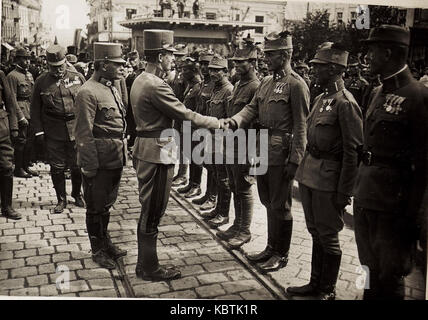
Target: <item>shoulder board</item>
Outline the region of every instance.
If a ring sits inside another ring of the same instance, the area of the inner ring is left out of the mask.
[[[358,104],[357,103],[354,97],[351,92],[350,93],[347,89],[343,89],[342,91],[345,98],[349,101],[353,103],[354,103]]]

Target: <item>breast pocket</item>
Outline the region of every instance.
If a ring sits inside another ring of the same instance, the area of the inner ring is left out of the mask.
[[[404,115],[393,115],[385,113],[378,113],[374,122],[372,129],[369,134],[375,137],[374,141],[375,145],[383,150],[388,150],[392,153],[399,153],[408,143],[408,118]]]
[[[112,105],[100,104],[98,104],[97,107],[99,111],[99,117],[101,121],[108,122],[113,121],[116,117],[116,107]]]
[[[223,100],[211,100],[210,105],[210,115],[214,117],[221,118],[225,118],[226,116],[225,108]]]
[[[18,84],[17,91],[17,97],[20,98],[28,98],[31,94],[31,85],[26,82],[22,82]]]
[[[268,107],[266,111],[268,113],[264,116],[267,116],[268,124],[271,127],[277,127],[277,123],[282,122],[285,117],[286,112],[288,103],[289,103],[289,95],[276,95],[268,99]]]
[[[48,91],[46,92],[42,92],[40,93],[43,104],[47,109],[51,109],[48,107],[54,107],[53,93]]]
[[[337,144],[340,138],[340,134],[339,127],[337,121],[337,114],[326,114],[317,118],[315,124],[315,129],[316,129],[315,133],[316,145],[320,151],[327,151],[331,150],[334,144]]]

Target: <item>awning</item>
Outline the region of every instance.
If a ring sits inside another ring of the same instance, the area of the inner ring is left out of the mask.
[[[3,46],[8,50],[10,51],[15,49],[15,48],[7,43],[2,43],[2,47]]]

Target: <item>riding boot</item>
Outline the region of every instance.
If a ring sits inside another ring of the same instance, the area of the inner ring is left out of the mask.
[[[291,242],[293,220],[283,220],[275,219],[274,228],[274,253],[271,258],[258,266],[261,272],[267,272],[276,271],[286,266],[288,262],[288,254]]]
[[[2,215],[10,219],[17,220],[22,219],[22,216],[12,208],[13,181],[13,177],[12,174],[0,176],[1,181],[0,182],[0,193],[1,207],[1,211]]]
[[[101,217],[102,224],[103,228],[103,237],[106,242],[106,253],[114,260],[120,259],[119,258],[127,255],[127,251],[126,250],[122,250],[115,245],[113,243],[108,232],[108,226],[110,218],[110,213],[106,211]]]
[[[79,207],[84,207],[84,202],[82,196],[81,190],[82,180],[82,176],[80,170],[77,168],[73,168],[75,169],[71,169],[71,174],[72,190],[71,195],[75,200],[75,205]]]
[[[51,176],[54,187],[58,201],[57,205],[54,209],[54,213],[62,213],[64,209],[67,205],[66,192],[66,187],[65,176],[63,171],[59,171],[57,172],[51,172]]]
[[[31,174],[27,173],[24,169],[24,151],[20,148],[16,148],[14,152],[15,164],[14,175],[15,177],[24,178],[31,178],[32,176]]]
[[[273,241],[274,239],[273,235],[274,229],[274,223],[272,214],[269,211],[267,214],[267,245],[265,249],[259,253],[253,254],[246,254],[246,258],[251,262],[257,263],[266,261],[273,255],[274,245]]]
[[[240,214],[239,226],[239,230],[237,234],[232,238],[228,242],[230,249],[237,249],[243,245],[251,240],[251,235],[250,228],[252,219],[253,211],[253,201],[251,195],[247,195],[245,196],[239,196]]]
[[[341,254],[333,254],[324,252],[323,257],[323,262],[320,282],[319,289],[319,300],[335,300],[336,292],[335,294],[335,289],[340,267],[341,259]]]
[[[116,267],[115,263],[107,253],[107,248],[105,239],[103,235],[103,225],[101,216],[97,215],[86,215],[86,222],[87,230],[91,246],[92,252],[92,260],[104,268],[111,269],[115,269]]]
[[[174,268],[166,268],[159,265],[157,253],[157,242],[158,232],[146,233],[138,232],[138,257],[137,266],[140,266],[140,268],[136,269],[137,276],[144,280],[153,281],[166,281],[181,278],[181,272]]]
[[[311,271],[311,275],[309,283],[305,285],[301,286],[288,287],[287,290],[288,293],[294,295],[306,296],[319,294],[318,293],[321,276],[322,269],[323,265],[323,249],[321,243],[313,238],[312,247]]]

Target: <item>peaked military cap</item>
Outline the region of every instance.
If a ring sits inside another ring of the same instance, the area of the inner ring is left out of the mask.
[[[144,50],[166,50],[172,52],[176,52],[176,49],[174,47],[174,32],[170,30],[151,29],[149,30],[144,30],[143,34],[144,42]]]
[[[66,60],[66,53],[65,48],[57,44],[53,44],[55,45],[52,45],[46,49],[46,55],[47,63],[53,66],[59,66],[63,64]]]
[[[346,67],[347,65],[347,61],[349,52],[345,50],[338,45],[337,45],[332,42],[325,42],[320,45],[315,55],[314,59],[311,60],[310,63],[326,64],[329,63],[337,64]]]
[[[127,57],[130,59],[137,59],[139,58],[139,54],[138,51],[135,50],[130,52],[127,55]]]
[[[199,62],[206,62],[210,63],[214,56],[214,53],[210,51],[204,51],[199,54]]]
[[[208,66],[210,68],[217,69],[221,69],[228,68],[228,61],[227,59],[222,57],[219,55],[214,55]]]
[[[26,49],[24,48],[18,48],[16,51],[16,52],[15,56],[18,57],[28,57],[29,59],[30,55]]]
[[[184,56],[188,55],[188,47],[184,44],[177,44],[176,46],[175,44],[175,49],[178,51],[174,52],[174,55],[179,56]]]
[[[273,32],[266,36],[265,38],[264,47],[264,51],[274,51],[286,49],[291,49],[293,48],[292,43],[292,38],[290,33],[286,31],[279,33]]]
[[[73,54],[67,54],[66,57],[67,61],[73,64],[76,63],[77,63],[77,57]]]
[[[386,42],[399,44],[409,46],[410,42],[410,34],[409,29],[394,25],[382,25],[371,29],[368,38],[361,42],[367,43],[382,42]]]
[[[126,63],[126,62],[122,57],[122,45],[118,43],[109,43],[95,42],[94,45],[94,60],[97,61],[101,61],[106,60],[111,62],[122,63]]]

